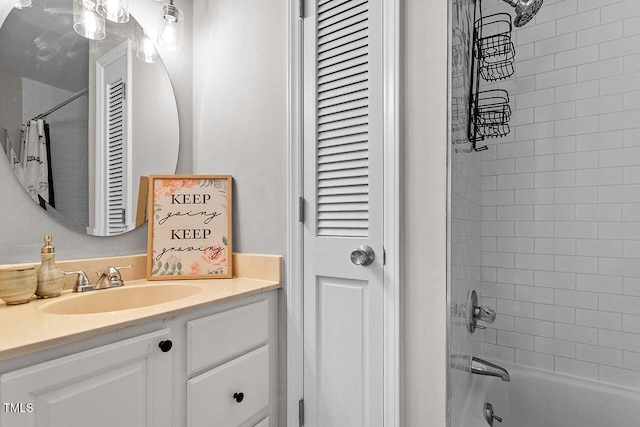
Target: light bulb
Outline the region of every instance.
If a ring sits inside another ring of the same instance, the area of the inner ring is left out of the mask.
[[[110,21],[118,23],[123,23],[128,22],[129,18],[128,4],[128,0],[98,0],[96,9],[98,13],[105,18]]]
[[[76,32],[84,37],[95,40],[103,40],[106,36],[105,19],[96,12],[96,2],[89,0],[74,0],[74,23],[73,27]]]
[[[153,42],[150,38],[145,36],[141,42],[138,48],[137,53],[137,57],[141,60],[148,63],[155,63],[157,60],[158,54]]]
[[[136,24],[134,28],[135,35],[137,48],[136,49],[136,54],[137,58],[144,62],[150,63],[154,63],[157,61],[158,55],[157,51],[153,42],[145,33],[140,25]]]
[[[160,30],[157,41],[159,45],[173,51],[178,51],[182,50],[182,40],[184,20],[183,17],[182,12],[177,8],[171,3],[162,6],[162,10],[160,22]]]

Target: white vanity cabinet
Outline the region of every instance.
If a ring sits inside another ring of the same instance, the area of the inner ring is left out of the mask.
[[[171,382],[172,352],[163,352],[159,345],[162,341],[165,351],[172,332],[168,328],[33,365],[0,376],[0,395],[3,406],[0,410],[0,426],[77,427],[120,426],[171,426]]]
[[[235,427],[277,427],[278,366],[277,315],[278,291],[268,291],[249,296],[231,298],[224,301],[195,307],[88,339],[44,350],[0,363],[0,402],[13,404],[10,408],[0,407],[0,427],[34,426],[39,427],[164,427],[196,426]],[[163,345],[170,341],[171,349]]]

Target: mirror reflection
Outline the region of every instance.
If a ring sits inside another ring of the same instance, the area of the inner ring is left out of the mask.
[[[0,143],[8,161],[0,161],[0,167],[13,168],[16,181],[0,185],[22,185],[36,203],[54,217],[74,230],[97,236],[114,235],[129,231],[144,222],[146,191],[144,177],[153,174],[171,174],[175,172],[179,146],[177,109],[174,94],[165,67],[156,54],[154,63],[147,63],[136,55],[136,37],[144,31],[132,16],[127,23],[117,24],[107,21],[106,38],[100,41],[90,40],[79,35],[73,30],[73,2],[69,0],[34,0],[30,8],[11,10],[0,29]]]

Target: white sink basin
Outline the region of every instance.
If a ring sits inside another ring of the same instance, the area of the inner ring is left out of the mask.
[[[158,284],[123,287],[92,291],[60,297],[47,303],[42,306],[42,312],[53,314],[90,314],[110,312],[151,306],[171,302],[194,295],[202,290],[199,286],[187,284]]]

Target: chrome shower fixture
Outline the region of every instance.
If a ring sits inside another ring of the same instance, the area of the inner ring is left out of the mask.
[[[514,20],[514,25],[517,27],[521,27],[528,23],[541,8],[544,0],[502,0],[515,8],[516,16]]]

